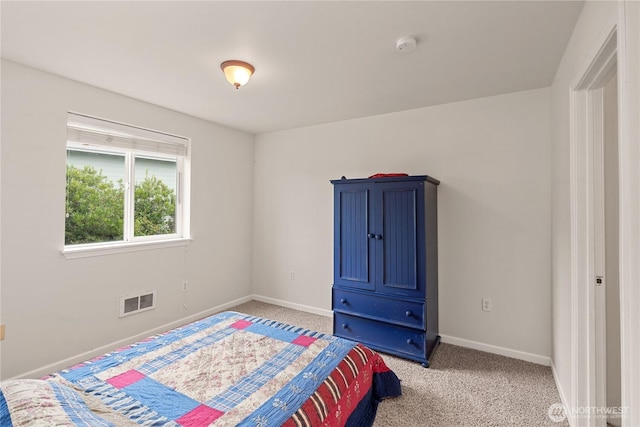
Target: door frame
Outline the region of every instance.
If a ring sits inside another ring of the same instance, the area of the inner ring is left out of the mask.
[[[617,26],[613,26],[607,34],[589,65],[572,87],[570,102],[571,114],[570,165],[571,187],[571,241],[572,281],[571,285],[572,317],[572,335],[573,385],[573,398],[571,404],[573,408],[601,407],[605,398],[602,386],[605,376],[601,348],[596,344],[602,340],[604,318],[602,314],[603,302],[596,291],[595,277],[603,275],[600,269],[599,254],[601,250],[599,234],[594,231],[600,221],[599,207],[602,188],[598,178],[602,160],[598,152],[603,142],[603,86],[616,68],[617,58]],[[572,415],[576,422],[571,425],[603,426],[598,418],[579,413]]]
[[[572,426],[597,426],[606,421],[605,417],[588,409],[607,406],[602,402],[603,394],[598,388],[602,380],[602,358],[596,353],[600,319],[595,316],[597,299],[595,290],[596,260],[594,224],[597,220],[594,216],[596,183],[594,176],[594,151],[600,141],[599,118],[603,110],[601,88],[617,65],[618,80],[619,150],[620,289],[621,369],[623,425],[640,425],[640,364],[636,356],[640,350],[640,315],[637,309],[640,304],[640,269],[637,261],[640,257],[640,131],[637,118],[640,114],[639,96],[640,92],[640,58],[638,54],[640,29],[640,4],[627,0],[618,2],[618,14],[612,17],[594,43],[594,47],[570,89],[570,142],[571,274],[571,319],[572,386],[568,416]]]

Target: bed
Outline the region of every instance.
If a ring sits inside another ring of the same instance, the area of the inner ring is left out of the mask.
[[[362,344],[271,320],[231,311],[226,311],[194,322],[39,379],[8,380],[0,384],[0,426],[48,426],[53,425],[98,427],[139,425],[158,426],[242,426],[261,427],[286,426],[372,426],[379,401],[401,395],[400,381],[378,354]]]

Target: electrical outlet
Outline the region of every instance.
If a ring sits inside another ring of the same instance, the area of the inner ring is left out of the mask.
[[[491,299],[487,298],[483,298],[482,301],[482,311],[491,312],[492,310],[492,303]]]
[[[291,280],[295,280],[295,273],[292,269],[289,273],[289,279]]]
[[[188,281],[184,281],[182,286],[182,290],[184,291],[188,291]]]
[[[0,326],[0,341],[5,339],[5,326],[6,325],[2,324]]]

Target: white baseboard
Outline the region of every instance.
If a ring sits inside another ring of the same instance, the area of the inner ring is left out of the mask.
[[[469,340],[445,335],[441,335],[441,342],[491,353],[509,357],[526,361],[546,366],[550,366],[551,362],[550,357],[520,351]]]
[[[327,317],[332,317],[334,313],[330,310],[321,309],[305,305],[272,298],[254,294],[253,297],[254,300],[271,304],[293,309],[301,311],[319,315]]]
[[[106,353],[120,347],[136,342],[153,335],[167,331],[191,322],[234,307],[241,304],[254,300],[327,317],[333,317],[333,311],[264,296],[253,294],[229,302],[140,333],[99,347],[83,353],[16,376],[9,379],[30,378],[38,378]],[[523,360],[551,367],[551,361],[549,357],[524,352],[445,335],[441,335],[442,342]],[[559,390],[561,389],[554,371],[554,377]],[[561,391],[562,404],[567,404]]]
[[[550,364],[554,381],[560,397],[561,402],[560,402],[563,406],[566,414],[571,414],[571,411],[569,411],[570,405],[569,407],[569,402],[566,395],[563,390],[561,382],[559,380],[555,366],[552,359]],[[571,417],[566,417],[571,427],[572,425],[572,421]]]
[[[141,340],[150,336],[164,332],[228,309],[240,304],[253,300],[251,295],[220,305],[186,317],[140,333],[96,348],[78,355],[70,357],[37,369],[29,371],[9,379],[36,378],[40,378],[49,374],[66,368],[109,352],[113,350]]]
[[[546,366],[550,366],[551,362],[550,358],[540,355],[520,351],[473,341],[449,336],[445,335],[441,335],[442,342],[505,356],[522,360]],[[254,294],[253,297],[254,300],[284,307],[319,315],[327,317],[333,317],[332,311],[286,301]]]

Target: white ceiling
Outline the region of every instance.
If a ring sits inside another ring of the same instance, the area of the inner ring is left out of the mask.
[[[349,119],[549,86],[583,5],[582,1],[261,1],[57,2],[1,2],[2,57],[105,89],[253,133],[257,133]],[[236,91],[225,79],[218,65],[228,59],[241,59],[254,64],[256,71],[250,83]],[[406,35],[418,38],[417,48],[407,55],[395,51],[396,40]]]

